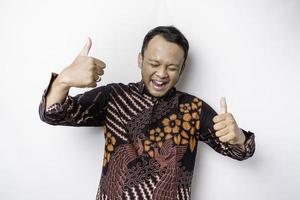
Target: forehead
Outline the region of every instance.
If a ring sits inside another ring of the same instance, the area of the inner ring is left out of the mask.
[[[147,58],[155,59],[160,60],[169,60],[173,62],[176,61],[178,62],[184,59],[184,52],[183,50],[178,44],[171,42],[168,41],[161,36],[160,35],[156,35],[150,40],[144,52],[144,56]]]

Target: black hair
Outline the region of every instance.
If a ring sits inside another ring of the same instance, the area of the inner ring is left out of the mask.
[[[189,48],[189,44],[187,39],[185,37],[176,27],[172,26],[159,26],[154,28],[147,33],[144,38],[142,47],[141,52],[142,56],[144,56],[144,52],[147,47],[149,42],[154,36],[159,35],[169,42],[175,43],[181,47],[183,49],[184,53],[184,62],[182,63],[185,63],[188,53]]]

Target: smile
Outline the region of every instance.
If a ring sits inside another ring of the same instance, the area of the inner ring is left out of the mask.
[[[169,81],[161,81],[155,80],[151,80],[152,86],[153,86],[155,90],[161,91],[165,89],[166,85],[168,82]]]

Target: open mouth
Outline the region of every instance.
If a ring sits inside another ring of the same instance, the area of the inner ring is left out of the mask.
[[[152,86],[153,86],[155,90],[161,91],[165,89],[168,82],[169,81],[161,81],[155,80],[151,80]]]

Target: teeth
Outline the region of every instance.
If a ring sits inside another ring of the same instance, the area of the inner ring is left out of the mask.
[[[153,81],[157,84],[160,85],[165,84],[161,81]]]

